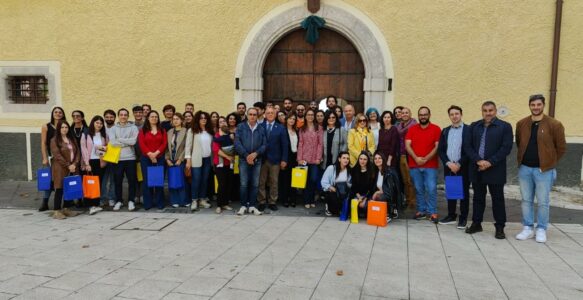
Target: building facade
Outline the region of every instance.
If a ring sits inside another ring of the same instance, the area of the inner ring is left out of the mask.
[[[49,120],[49,112],[54,105],[63,106],[68,116],[73,109],[83,109],[87,120],[109,108],[131,107],[133,103],[148,103],[158,110],[168,102],[181,109],[186,102],[194,102],[195,108],[227,114],[240,101],[281,100],[283,95],[293,95],[301,100],[320,99],[329,94],[336,94],[364,108],[390,109],[396,105],[409,106],[415,112],[420,105],[428,105],[432,110],[432,120],[440,126],[448,125],[446,110],[451,104],[462,105],[466,122],[480,118],[480,104],[485,100],[494,100],[501,109],[501,117],[513,124],[528,113],[528,96],[537,93],[549,94],[551,77],[556,5],[554,0],[511,1],[397,0],[321,0],[316,14],[309,12],[307,0],[192,1],[186,0],[152,1],[24,1],[8,0],[0,2],[0,135],[7,155],[0,156],[0,179],[32,180],[40,161],[40,127]],[[583,27],[583,1],[564,0],[562,17],[555,116],[564,123],[569,144],[567,156],[559,167],[559,184],[573,186],[581,185],[583,129],[576,108],[583,97],[583,39],[578,29]],[[311,15],[319,16],[326,22],[319,41],[311,46],[302,40],[301,22]],[[15,80],[27,76],[41,80],[33,84],[41,96],[35,104],[14,98]]]

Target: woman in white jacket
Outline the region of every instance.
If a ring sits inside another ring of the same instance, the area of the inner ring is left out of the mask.
[[[327,167],[321,180],[321,184],[322,188],[325,193],[326,205],[325,214],[328,216],[337,215],[339,214],[342,201],[350,194],[351,180],[349,169],[350,157],[348,152],[343,151],[338,154],[338,157],[336,163]]]
[[[212,163],[212,155],[213,127],[208,113],[203,111],[198,111],[195,115],[190,129],[188,129],[186,140],[185,150],[186,168],[191,168],[192,179],[191,200],[192,198],[191,210],[196,210],[199,205],[204,208],[210,208],[211,206],[207,197],[207,190],[209,175]]]

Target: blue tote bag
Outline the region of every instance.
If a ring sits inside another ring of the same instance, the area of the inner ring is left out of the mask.
[[[463,183],[463,179],[462,176],[445,176],[445,195],[447,200],[453,200],[464,199]]]
[[[148,166],[147,169],[147,186],[150,187],[163,187],[164,185],[164,167],[162,166]]]
[[[70,201],[83,198],[82,177],[78,175],[74,175],[72,176],[68,176],[64,178],[63,183],[63,200]]]
[[[342,204],[341,211],[339,218],[340,221],[346,221],[348,220],[349,212],[349,201],[348,197],[344,199]]]
[[[180,189],[184,187],[184,174],[183,167],[181,166],[173,166],[168,168],[168,188],[173,189]]]
[[[46,191],[51,190],[51,186],[52,176],[51,169],[50,167],[48,168],[42,168],[37,170],[37,187],[38,191]]]

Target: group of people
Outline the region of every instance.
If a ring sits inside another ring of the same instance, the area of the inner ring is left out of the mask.
[[[152,166],[180,167],[186,182],[181,188],[169,188],[169,202],[173,207],[210,208],[217,178],[216,213],[233,210],[229,202],[240,201],[239,215],[249,214],[260,215],[265,209],[278,210],[278,203],[295,208],[297,196],[301,193],[306,210],[314,208],[318,198],[325,203],[325,214],[330,216],[339,214],[346,199],[358,199],[359,213],[365,215],[368,201],[385,201],[388,205],[388,220],[398,217],[406,206],[415,209],[414,220],[428,219],[439,224],[454,224],[471,234],[481,231],[487,190],[491,196],[497,238],[505,238],[504,229],[506,218],[504,198],[504,186],[506,182],[506,160],[513,146],[513,126],[497,117],[496,104],[489,100],[481,105],[482,118],[468,126],[462,122],[463,109],[453,104],[447,111],[451,124],[443,129],[430,121],[432,111],[426,105],[419,108],[415,120],[410,109],[402,106],[380,113],[375,107],[357,114],[352,104],[340,106],[335,96],[328,96],[324,110],[314,100],[307,106],[286,97],[281,107],[271,102],[258,102],[248,109],[244,102],[237,103],[236,110],[224,117],[215,112],[195,111],[193,104],[187,103],[182,114],[172,105],[163,106],[161,115],[147,104],[132,106],[133,121],[129,121],[130,111],[122,107],[119,111],[106,110],[103,115],[94,116],[88,126],[81,110],[72,111],[73,123],[68,123],[63,109],[57,106],[52,110],[50,122],[42,126],[41,145],[43,164],[51,165],[54,190],[54,210],[59,211],[62,206],[64,176],[71,174],[92,174],[100,177],[101,198],[78,202],[90,207],[90,214],[94,214],[107,205],[118,211],[126,202],[122,196],[124,177],[128,187],[127,207],[131,212],[142,199],[144,209],[165,208],[166,200],[163,187],[148,187],[147,169]],[[546,229],[549,217],[549,193],[556,176],[555,166],[566,150],[564,128],[560,122],[544,114],[545,99],[543,95],[532,95],[529,100],[531,115],[517,122],[515,136],[517,145],[524,230],[515,237],[522,240],[534,237],[540,242],[546,241]],[[463,197],[447,200],[449,212],[440,220],[437,213],[437,177],[439,161],[444,165],[444,176],[461,176]],[[292,170],[298,166],[307,172],[305,188],[298,190],[292,187]],[[118,163],[106,163],[103,158],[110,145],[121,148]],[[474,190],[472,224],[467,226],[470,184]],[[539,200],[536,233],[534,227],[534,196]],[[51,191],[45,191],[41,211],[47,210]],[[460,215],[456,215],[457,201],[460,207]],[[72,206],[73,202],[65,201],[63,206]]]

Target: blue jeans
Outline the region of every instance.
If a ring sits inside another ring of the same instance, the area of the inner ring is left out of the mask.
[[[154,165],[148,157],[142,157],[140,163],[142,171],[143,177],[142,185],[143,201],[144,209],[148,210],[155,204],[159,210],[164,208],[164,187],[148,187],[147,183],[148,179],[147,170],[148,166],[163,166],[165,162],[164,157],[160,157]],[[154,199],[157,203],[151,203]]]
[[[207,198],[207,192],[209,176],[211,165],[211,157],[202,158],[202,163],[201,167],[193,167],[191,172],[192,176],[192,183],[191,198],[193,201],[196,200],[203,199]]]
[[[437,213],[437,168],[410,168],[410,175],[413,181],[414,187],[415,187],[417,212],[433,214]]]
[[[114,177],[115,164],[108,163],[105,168],[103,176],[103,180],[101,184],[101,196],[102,204],[109,200],[115,200],[115,175]]]
[[[314,204],[314,198],[316,190],[318,187],[318,183],[320,175],[319,176],[320,170],[319,165],[313,164],[308,164],[307,167],[308,167],[306,187],[303,192],[304,204]]]
[[[190,185],[189,184],[185,178],[184,182],[184,186],[181,188],[177,189],[173,189],[169,188],[170,198],[170,202],[173,206],[175,204],[183,206],[190,202],[190,195],[186,193],[186,187]],[[185,165],[185,162],[184,162],[179,166],[184,169]],[[172,162],[175,163],[175,161]]]
[[[549,222],[549,207],[550,199],[549,194],[556,178],[556,169],[551,169],[543,172],[538,168],[534,168],[523,165],[521,165],[519,169],[519,182],[522,198],[522,225],[532,227],[534,224],[534,199],[536,195],[538,208],[537,217],[537,228],[544,229],[546,230]]]
[[[244,158],[240,158],[239,163],[240,187],[240,200],[241,206],[250,207],[255,207],[257,202],[257,197],[259,182],[260,173],[261,167],[261,163],[259,160],[253,165],[249,165]]]

